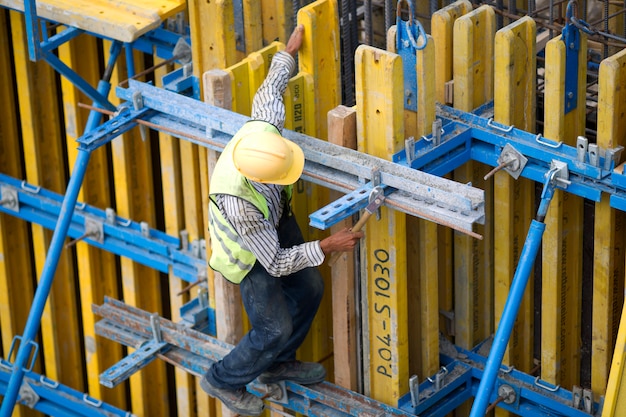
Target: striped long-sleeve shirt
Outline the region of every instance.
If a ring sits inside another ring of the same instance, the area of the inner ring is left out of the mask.
[[[278,277],[285,276],[305,268],[320,265],[325,258],[319,241],[312,241],[288,248],[281,248],[277,231],[278,224],[284,210],[288,209],[283,187],[279,185],[251,182],[256,189],[267,199],[269,210],[269,218],[265,219],[262,213],[252,204],[238,197],[222,194],[216,196],[215,201],[219,210],[232,225],[241,237],[244,243],[270,275]],[[273,124],[281,133],[284,127],[285,109],[282,97],[295,66],[295,59],[289,54],[281,50],[273,58],[267,77],[256,93],[253,102],[251,118]]]

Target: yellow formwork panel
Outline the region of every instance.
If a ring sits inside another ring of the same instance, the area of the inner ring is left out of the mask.
[[[492,276],[493,272],[492,237],[492,223],[488,222],[479,229],[484,237],[483,241],[456,233],[454,237],[455,287],[455,344],[470,349],[490,335],[493,329],[492,322]],[[495,30],[495,14],[490,6],[483,6],[458,18],[454,26],[454,106],[464,111],[470,111],[493,98],[493,54]],[[482,180],[487,171],[483,165],[470,161],[454,171],[454,180],[463,183],[471,182],[476,186],[485,190],[486,197],[485,210],[486,219],[491,219],[493,209],[489,203],[493,196],[491,190],[491,182]]]
[[[304,95],[306,126],[304,133],[325,140],[327,139],[328,126],[327,113],[341,103],[340,64],[340,43],[339,18],[336,0],[318,0],[301,8],[297,14],[297,23],[304,26],[303,42],[298,53],[299,71],[307,74],[305,91],[309,93]],[[310,331],[298,354],[302,358],[307,360],[322,361],[332,376],[332,297],[324,297]],[[329,190],[321,186],[301,181],[297,183],[294,205],[305,240],[317,240],[327,236],[328,232],[318,230],[308,226],[308,214],[317,210],[329,203]],[[332,287],[330,270],[327,264],[322,264],[320,268],[327,289]]]
[[[409,216],[406,221],[408,291],[409,325],[410,373],[418,375],[432,375],[439,369],[439,303],[438,297],[440,276],[439,272],[438,227],[436,223]],[[427,35],[425,48],[416,51],[417,105],[418,112],[404,110],[404,122],[405,136],[421,137],[432,133],[432,123],[435,118],[435,49],[433,36]],[[392,52],[396,52],[397,27],[393,25],[387,32],[387,49]]]
[[[620,412],[626,409],[626,305],[624,305],[621,316],[621,320],[619,325],[619,329],[616,340],[615,348],[610,371],[602,413],[602,417],[614,417],[618,416]]]
[[[147,32],[160,26],[164,19],[184,9],[187,3],[183,0],[47,0],[37,0],[37,15],[46,19],[69,26],[78,28],[104,37],[125,42],[132,42]],[[14,9],[24,11],[24,0],[0,0],[0,5]]]
[[[535,50],[536,24],[531,18],[525,17],[496,32],[495,41],[495,75],[494,120],[504,125],[513,125],[527,131],[533,131],[535,127],[536,93],[536,54]],[[531,220],[534,216],[534,184],[531,180],[522,178],[516,179],[503,170],[494,175],[494,211],[498,217],[498,227],[494,227],[494,320],[497,329],[510,290],[510,286],[518,263],[520,254]],[[529,373],[533,366],[533,280],[530,279],[525,291],[507,349],[503,358],[503,363]],[[499,417],[512,416],[511,412],[496,407],[495,415]]]
[[[445,102],[445,83],[452,80],[453,72],[453,29],[455,20],[459,17],[469,12],[474,8],[469,0],[459,0],[433,13],[431,19],[431,33],[435,43],[436,66],[437,70],[435,74],[436,100],[443,103]]]
[[[338,12],[336,0],[318,0],[298,10],[297,21],[305,26],[303,45],[299,51],[299,58],[300,70],[313,76],[316,95],[316,138],[327,139],[327,113],[341,103],[340,58],[340,37]]]
[[[125,383],[113,389],[107,389],[100,384],[98,376],[114,363],[122,359],[122,346],[118,343],[95,334],[95,323],[100,319],[92,313],[91,305],[102,304],[105,296],[119,299],[117,274],[114,254],[80,241],[76,246],[77,265],[80,294],[88,393],[94,397],[123,409],[126,407]],[[109,154],[107,146],[92,152],[82,186],[78,196],[78,200],[100,208],[111,207],[108,161]],[[89,103],[88,98],[66,79],[61,77],[61,89],[63,98],[68,159],[71,169],[78,155],[76,139],[83,134],[87,122],[88,110],[78,108],[78,103]],[[99,81],[98,46],[95,38],[83,35],[59,47],[59,57],[93,86]]]
[[[30,262],[31,256],[29,227],[26,222],[19,220],[8,214],[0,213],[0,353],[7,360],[14,360],[18,351],[14,350],[12,359],[8,357],[13,337],[23,332],[33,298],[34,288],[32,267]],[[14,73],[10,56],[10,37],[7,13],[0,13],[0,99],[3,110],[3,118],[0,124],[0,172],[15,178],[24,178],[20,148],[20,138],[18,134],[18,107],[13,88],[13,77]],[[24,406],[17,406],[12,417],[38,416],[37,412]],[[34,369],[39,372],[39,360]]]
[[[118,137],[111,142],[115,190],[115,207],[120,217],[144,221],[151,227],[155,227],[155,209],[152,166],[150,154],[151,150],[151,140],[141,140],[139,129],[135,129]],[[130,378],[130,393],[132,412],[137,415],[162,416],[171,416],[168,395],[168,384],[164,361],[154,361]],[[122,296],[127,304],[162,315],[160,273],[152,268],[138,264],[127,258],[121,256],[120,261],[122,280]],[[120,60],[112,74],[111,82],[114,86],[128,77],[124,63]],[[143,64],[141,54],[137,53],[134,58],[139,71]],[[113,104],[118,105],[119,101],[112,92],[109,98]],[[108,42],[105,42],[105,51],[109,50]],[[154,393],[160,393],[157,398]],[[106,52],[105,59],[109,58]]]
[[[623,231],[626,226],[624,213],[610,207],[609,196],[603,195],[602,201],[596,204],[594,220],[593,315],[591,358],[591,387],[595,395],[604,395],[609,375],[609,370],[619,322],[619,306],[624,300],[625,252],[625,239]],[[599,71],[598,114],[598,131],[597,144],[602,148],[608,149],[626,145],[626,49],[619,53],[602,61]],[[616,357],[621,353],[616,350]]]
[[[180,144],[181,140],[165,133],[159,132],[159,145],[162,189],[163,195],[165,232],[172,236],[179,236],[185,228],[185,215],[183,206],[185,202],[183,191],[181,166],[184,162],[181,158]],[[174,377],[176,401],[176,410],[179,416],[185,416],[194,417],[198,415],[195,402],[196,392],[195,377],[184,370],[177,367],[174,370]],[[181,321],[180,308],[191,299],[188,291],[178,295],[188,286],[187,282],[169,273],[169,290],[171,317],[172,321],[177,322]],[[155,72],[155,79],[161,80],[164,75],[173,70],[172,66],[168,65],[164,68],[158,68]],[[164,60],[160,58],[155,58],[155,66]]]
[[[535,127],[536,93],[536,54],[535,50],[536,24],[530,17],[524,17],[497,32],[495,39],[495,77],[494,117],[495,121],[504,125],[512,125],[527,131],[533,131]],[[510,285],[516,269],[520,254],[531,220],[534,216],[534,182],[523,178],[515,179],[505,171],[495,173],[494,182],[494,211],[498,217],[498,226],[494,231],[494,319],[497,326],[510,290]],[[531,279],[525,293],[503,362],[525,372],[529,372],[533,366],[533,287]],[[503,410],[498,409],[497,415],[505,415]]]
[[[234,64],[241,58],[237,54],[234,28],[234,15],[232,1],[218,0],[208,2],[204,0],[187,0],[188,7],[193,67],[194,75],[199,78],[207,71],[216,68],[225,68]]]
[[[231,75],[232,110],[245,115],[251,115],[252,103],[255,93],[262,83],[269,69],[273,55],[280,50],[284,50],[285,45],[277,41],[258,51],[249,54],[246,58],[224,70]]]
[[[542,244],[542,327],[541,378],[549,383],[560,384],[566,388],[570,388],[579,381],[580,367],[580,335],[582,276],[582,199],[557,189],[552,200],[545,220],[546,226]],[[585,133],[586,64],[587,50],[586,36],[581,32],[579,56],[578,85],[578,97],[577,108],[565,115],[565,51],[566,47],[559,36],[549,41],[546,46],[544,117],[544,136],[550,140],[559,141],[574,146],[577,136]]]
[[[396,405],[398,398],[408,391],[408,342],[406,230],[406,215],[383,207],[380,220],[371,219],[365,227],[365,253],[367,289],[366,327],[368,336],[366,353],[369,357],[366,394],[377,400]],[[362,45],[357,48],[355,57],[356,75],[357,139],[359,151],[390,160],[393,154],[404,147],[402,65],[400,58],[397,54]]]
[[[18,95],[26,179],[32,186],[45,188],[58,193],[64,193],[66,181],[61,132],[53,69],[42,61],[33,64],[29,59],[26,43],[26,32],[23,14],[11,11],[11,26],[13,34],[13,52],[16,68],[15,73]],[[41,319],[41,329],[43,349],[43,357],[47,376],[80,390],[84,383],[82,372],[83,359],[81,354],[75,280],[73,265],[73,254],[68,251],[63,251],[60,256],[52,288]],[[31,230],[37,277],[41,276],[53,232],[33,223]]]
[[[262,2],[258,0],[243,0],[243,22],[245,22],[244,27],[245,49],[247,52],[256,51],[264,47],[263,38]]]
[[[273,41],[280,40],[286,43],[293,29],[293,0],[262,0],[262,10],[263,38],[264,44],[268,44]]]

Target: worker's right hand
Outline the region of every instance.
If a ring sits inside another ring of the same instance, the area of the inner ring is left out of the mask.
[[[364,235],[363,231],[353,232],[349,229],[346,228],[335,233],[320,241],[320,245],[323,252],[327,255],[333,252],[345,252],[353,250],[357,243]]]

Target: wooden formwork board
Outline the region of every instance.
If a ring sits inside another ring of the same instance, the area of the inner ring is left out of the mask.
[[[618,379],[624,373],[616,364],[623,360],[623,348],[626,338],[623,331],[619,340],[618,326],[625,326],[623,313],[620,324],[620,306],[624,301],[625,253],[625,241],[624,230],[626,218],[623,212],[610,208],[609,198],[604,197],[595,207],[594,243],[592,336],[591,357],[591,388],[596,396],[607,394],[605,408],[618,410],[617,403],[626,401],[623,385]],[[597,144],[601,147],[607,149],[626,145],[626,49],[602,61],[599,72],[598,119],[598,131]],[[609,368],[612,374],[609,380]],[[607,388],[607,380],[611,381]]]
[[[495,75],[494,120],[504,125],[513,125],[527,131],[535,130],[536,93],[536,63],[535,50],[536,24],[531,18],[523,18],[498,31],[495,38]],[[494,211],[498,217],[498,227],[494,227],[494,316],[496,328],[510,290],[510,286],[531,220],[534,216],[534,182],[523,178],[515,179],[505,171],[499,171],[494,175]],[[504,363],[526,372],[533,368],[533,288],[531,279],[524,296],[508,348],[504,357]]]
[[[148,31],[158,28],[166,18],[185,9],[186,2],[182,0],[134,0],[130,1],[118,0],[37,0],[37,16],[68,26],[78,28],[103,37],[124,42],[133,42]],[[16,0],[0,0],[0,6],[6,7],[24,12],[24,1]]]
[[[541,379],[552,384],[560,384],[569,389],[580,381],[580,342],[582,279],[582,199],[562,191],[556,191],[551,203],[545,220],[546,230],[543,237],[542,256],[542,324]],[[577,136],[585,134],[586,60],[587,56],[586,36],[581,34],[579,55],[578,102],[575,109],[565,114],[565,46],[560,36],[549,41],[546,46],[544,118],[544,136],[556,142],[561,141],[574,147]]]
[[[28,307],[32,302],[34,292],[33,269],[30,261],[31,255],[29,226],[26,222],[16,221],[10,214],[0,213],[0,341],[2,357],[8,360],[13,360],[9,355],[14,335],[20,334],[24,329],[29,312]],[[23,157],[18,132],[19,116],[17,98],[14,93],[14,71],[10,57],[10,38],[7,14],[0,14],[0,98],[3,110],[3,118],[0,124],[0,172],[18,178],[24,178],[22,167]],[[15,407],[14,417],[27,417],[39,415],[35,411],[26,407]],[[41,368],[38,360],[33,369],[38,372]],[[17,355],[16,350],[11,355]]]
[[[13,43],[13,52],[18,96],[26,180],[34,188],[41,187],[60,193],[64,192],[66,181],[66,164],[62,144],[60,110],[57,104],[57,95],[53,69],[44,62],[33,63],[29,60],[26,42],[26,28],[23,14],[11,11],[11,24],[13,39],[18,40]],[[52,288],[41,319],[42,351],[47,376],[82,389],[84,382],[81,370],[83,364],[79,337],[78,306],[73,265],[74,254],[65,250],[60,256]],[[43,270],[52,232],[39,225],[31,224],[31,231],[36,273],[39,278]]]
[[[365,268],[363,289],[367,296],[362,298],[367,310],[366,326],[368,335],[366,353],[369,357],[366,394],[373,398],[390,404],[395,403],[408,389],[408,342],[406,228],[406,215],[383,207],[379,221],[370,220],[365,227]],[[402,67],[399,55],[362,45],[356,50],[356,98],[358,151],[390,160],[393,154],[404,147]]]
[[[152,141],[142,140],[139,129],[135,129],[113,140],[111,144],[115,191],[115,205],[117,212],[122,218],[141,219],[153,228],[156,222],[153,174],[151,156]],[[170,416],[170,403],[167,395],[168,385],[165,364],[161,361],[154,361],[139,372],[130,377],[131,407],[133,413],[139,415]],[[121,257],[120,262],[122,282],[122,296],[126,303],[148,311],[163,313],[160,273],[146,266],[138,264],[127,258]],[[112,74],[111,83],[115,85],[128,77],[125,66],[119,61]],[[143,61],[139,53],[134,56],[138,71],[143,67]],[[120,100],[111,95],[110,99],[113,104],[118,104]],[[159,393],[158,398],[154,393]]]

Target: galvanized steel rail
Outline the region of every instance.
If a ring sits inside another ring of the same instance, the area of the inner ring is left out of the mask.
[[[191,374],[199,376],[205,373],[211,363],[220,359],[231,350],[233,346],[182,324],[173,322],[105,296],[103,305],[92,305],[93,312],[104,319],[96,323],[96,333],[130,347],[139,348],[148,344],[156,338],[168,345],[157,356],[169,363],[179,367]],[[308,415],[342,416],[412,416],[412,414],[376,401],[362,395],[327,382],[308,386],[304,386],[287,381],[285,383],[289,402],[281,405],[291,410]],[[253,382],[248,387],[255,394],[263,397],[267,394],[264,384]]]

